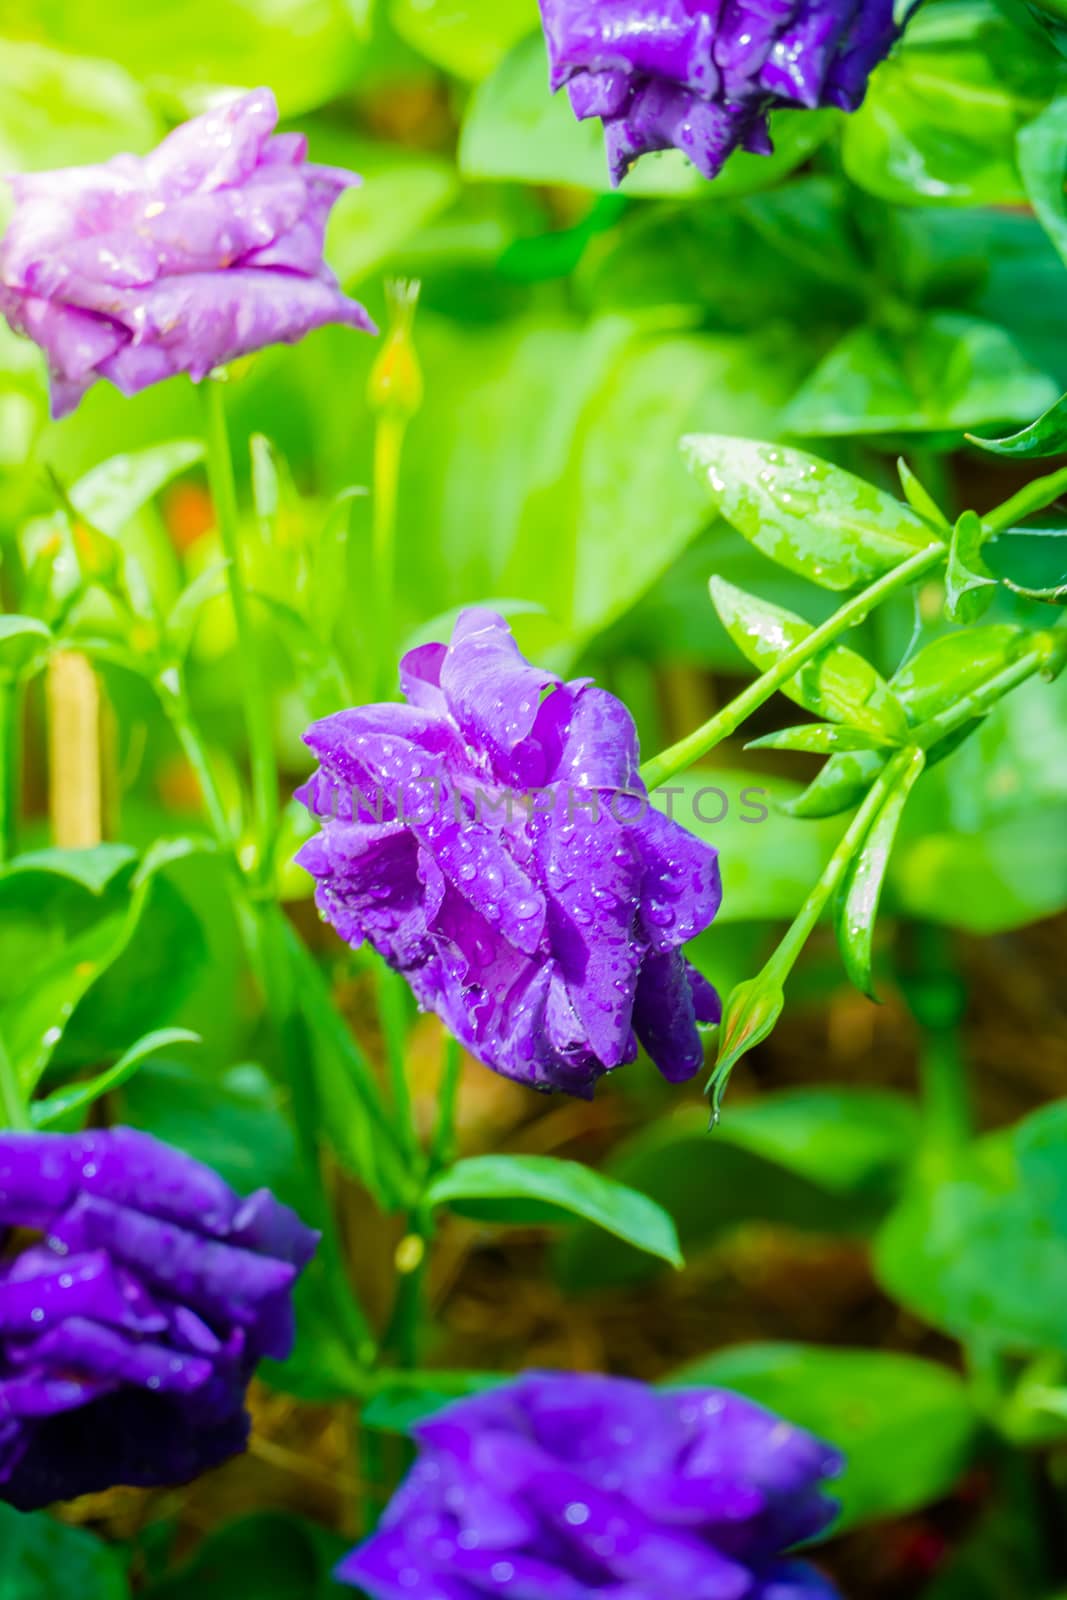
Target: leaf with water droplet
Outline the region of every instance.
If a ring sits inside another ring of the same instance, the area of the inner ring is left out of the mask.
[[[946,572],[946,613],[953,622],[970,623],[975,621],[989,608],[998,582],[982,558],[982,547],[986,536],[982,521],[975,512],[967,510],[958,518],[953,531]]]
[[[777,563],[831,590],[845,590],[871,582],[934,542],[931,529],[911,508],[859,478],[803,451],[722,436],[693,434],[681,442],[690,468],[709,483],[717,510],[754,545]]]
[[[820,754],[831,754],[837,751],[867,751],[887,747],[886,739],[864,730],[828,724],[811,724],[784,729],[747,743],[745,749],[777,749]]]
[[[897,781],[890,790],[844,878],[834,904],[835,927],[847,974],[856,987],[873,999],[872,962],[873,936],[881,894],[901,817],[911,791],[925,766],[925,753],[916,748]]]
[[[906,715],[886,682],[864,658],[843,645],[831,644],[816,654],[781,688],[784,694],[817,715],[872,733],[888,744],[901,741],[907,733]],[[774,666],[786,652],[803,643],[814,631],[811,625],[791,612],[750,595],[717,577],[709,582],[713,603],[731,638],[753,664],[764,671]]]

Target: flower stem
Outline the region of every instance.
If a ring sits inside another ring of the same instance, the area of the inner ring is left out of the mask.
[[[752,682],[743,692],[699,728],[643,765],[640,774],[650,792],[689,766],[735,732],[746,719],[788,681],[807,662],[841,634],[864,620],[870,611],[900,589],[944,563],[948,553],[945,545],[939,542],[922,549],[857,595],[780,658],[775,665]]]
[[[233,848],[232,830],[205,747],[193,720],[183,680],[172,671],[157,681],[156,687],[181,748],[197,781],[212,830],[219,844],[229,850]]]
[[[383,698],[392,693],[396,639],[395,603],[397,506],[402,448],[407,425],[406,419],[390,413],[379,416],[375,432],[372,516],[372,550],[373,610],[376,636],[375,681],[375,696]]]
[[[4,1041],[0,1036],[0,1116],[3,1126],[18,1131],[28,1131],[32,1125],[22,1088]]]
[[[239,518],[233,467],[221,383],[208,378],[201,386],[204,396],[208,474],[223,552],[227,559],[227,577],[240,657],[240,679],[245,723],[249,742],[258,876],[264,880],[270,872],[279,811],[278,786],[269,704],[242,572]]]

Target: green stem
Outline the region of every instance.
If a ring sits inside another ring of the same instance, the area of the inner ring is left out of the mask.
[[[396,585],[396,535],[398,494],[401,456],[407,423],[405,418],[388,412],[379,417],[375,431],[372,518],[372,571],[376,645],[376,692],[383,698],[393,691],[396,647],[395,591]]]
[[[781,982],[786,978],[865,840],[887,796],[920,753],[910,747],[897,751],[871,788],[830,858],[823,872],[764,969]]]
[[[239,518],[232,458],[227,430],[221,382],[209,379],[200,386],[204,395],[208,473],[222,550],[227,559],[227,578],[237,637],[243,709],[249,743],[258,875],[264,880],[270,873],[279,812],[278,787],[269,704],[242,572]]]
[[[730,735],[811,659],[840,635],[864,620],[871,610],[899,590],[944,563],[949,552],[941,542],[924,548],[857,595],[780,658],[778,662],[702,726],[642,766],[640,775],[650,791],[691,765]]]
[[[0,1114],[3,1126],[18,1131],[28,1131],[32,1126],[25,1096],[4,1041],[0,1037]]]
[[[1043,643],[1032,647],[979,688],[915,729],[911,737],[922,749],[930,749],[971,721],[986,714],[1005,695],[1036,674],[1051,667],[1056,653],[1052,634],[1040,635]]]
[[[191,709],[180,673],[175,668],[162,675],[156,685],[163,707],[198,784],[211,827],[220,845],[232,851],[234,842],[228,816],[203,742],[193,720]]]
[[[0,682],[0,865],[6,864],[17,852],[17,843],[21,781],[21,731],[22,687],[17,678]]]
[[[1063,469],[1037,479],[981,518],[984,528],[990,533],[1002,532],[1037,511],[1045,509],[1062,494],[1067,492],[1067,469]]]

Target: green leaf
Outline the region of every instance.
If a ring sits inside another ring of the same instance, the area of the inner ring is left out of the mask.
[[[964,511],[956,522],[953,532],[946,572],[946,612],[951,621],[968,624],[977,621],[988,609],[994,597],[997,581],[986,565],[982,553],[986,535],[981,519],[972,511]]]
[[[1052,1350],[1067,1355],[1067,1325],[1062,1314],[1067,1288],[1067,1210],[1063,1205],[1062,1172],[1067,1164],[1067,1115],[1062,1101],[1024,1118],[1010,1133],[990,1135],[956,1158],[950,1169],[918,1184],[887,1223],[878,1241],[876,1264],[880,1280],[894,1296],[929,1321],[966,1341],[981,1341],[986,1347],[1021,1354]]]
[[[81,1006],[94,987],[129,950],[133,960],[147,960],[157,988],[143,988],[139,978],[132,1000],[158,1018],[161,1003],[159,953],[142,939],[132,943],[148,908],[156,901],[157,886],[166,895],[169,889],[150,874],[134,878],[130,850],[101,846],[91,852],[40,852],[39,859],[21,858],[0,877],[0,924],[3,960],[10,965],[11,981],[0,983],[0,1026],[24,1090],[29,1094],[52,1059],[76,1015],[79,1032],[85,1027]],[[123,1018],[129,1023],[130,1008],[122,991],[103,1012],[111,1029]]]
[[[865,659],[842,645],[830,644],[813,657],[781,689],[785,695],[813,713],[872,734],[888,744],[902,740],[908,731],[904,711],[885,681]],[[731,637],[749,661],[762,671],[774,666],[786,652],[805,642],[815,629],[793,613],[752,596],[717,577],[711,577],[710,590],[715,609]]]
[[[112,60],[95,59],[110,54],[86,38],[86,54],[66,54],[42,44],[5,36],[0,54],[0,170],[6,173],[61,168],[75,160],[86,163],[105,160],[126,149],[141,154],[155,143],[163,131],[140,86]]]
[[[115,456],[95,467],[77,482],[70,491],[70,499],[79,514],[111,538],[117,538],[127,523],[171,481],[201,460],[204,452],[204,445],[198,440],[175,440],[133,453]]]
[[[982,1424],[962,1380],[949,1369],[924,1360],[888,1352],[788,1344],[752,1344],[718,1352],[694,1362],[669,1378],[670,1386],[713,1385],[741,1392],[789,1421],[830,1442],[845,1455],[845,1476],[830,1489],[842,1499],[842,1514],[836,1529],[899,1516],[946,1497],[975,1458]]]
[[[943,532],[949,529],[950,523],[933,498],[904,459],[900,457],[897,462],[898,473],[905,496],[914,511],[936,531]]]
[[[426,1197],[430,1206],[447,1206],[461,1214],[509,1224],[552,1223],[583,1219],[680,1269],[683,1262],[674,1224],[667,1212],[646,1197],[580,1163],[535,1155],[489,1155],[464,1159],[431,1182]]]
[[[128,844],[102,843],[89,848],[73,849],[55,847],[22,853],[10,861],[0,872],[0,882],[27,873],[43,873],[64,878],[98,896],[102,895],[120,873],[138,859],[136,852]]]
[[[272,0],[268,8],[251,0],[160,0],[150,13],[129,3],[105,13],[91,16],[78,4],[52,5],[43,0],[29,0],[20,10],[24,28],[47,35],[51,43],[76,53],[90,52],[122,65],[154,96],[174,112],[174,120],[199,112],[223,91],[274,85],[284,118],[328,102],[350,86],[364,53],[347,7],[332,0]],[[72,157],[69,143],[64,156],[46,164],[59,166]],[[126,147],[120,142],[101,153],[110,155]],[[48,104],[62,104],[61,91]]]
[[[810,436],[845,436],[882,433],[949,432],[1032,415],[1050,404],[1059,388],[1052,376],[1035,368],[1010,333],[978,318],[953,311],[928,313],[903,330],[864,327],[848,332],[821,362],[791,402],[784,420],[788,432]]]
[[[838,751],[874,750],[885,747],[890,742],[884,737],[858,729],[830,724],[807,724],[779,731],[746,743],[745,749],[779,749],[818,754],[831,754]]]
[[[926,645],[901,667],[891,680],[892,687],[905,707],[912,727],[919,725],[976,691],[1010,665],[1026,647],[1028,635],[1024,629],[1008,624],[996,624],[977,628],[953,631],[941,635]]]
[[[0,1501],[0,1595],[6,1600],[81,1600],[127,1600],[129,1592],[121,1555],[89,1532],[62,1524],[45,1513],[26,1515]]]
[[[901,1096],[869,1090],[817,1089],[780,1092],[748,1101],[730,1101],[715,1131],[709,1131],[707,1113],[694,1107],[659,1118],[611,1153],[607,1174],[656,1200],[674,1219],[686,1258],[713,1247],[735,1230],[755,1223],[830,1235],[869,1233],[893,1204],[913,1157],[917,1130],[915,1108]],[[644,1281],[663,1269],[655,1260],[589,1226],[581,1225],[564,1233],[553,1253],[554,1272],[568,1293],[583,1294]]]
[[[536,0],[391,0],[390,17],[394,27],[407,43],[438,65],[457,76],[476,82],[488,76],[513,46],[540,26]]]
[[[1017,143],[1020,174],[1028,197],[1037,216],[1063,259],[1067,264],[1067,199],[1065,195],[1065,177],[1067,173],[1067,94],[1061,94],[1033,121],[1020,130]]]
[[[908,507],[868,483],[805,452],[743,439],[704,435],[683,439],[683,449],[690,467],[711,486],[713,506],[754,545],[779,564],[827,588],[841,590],[868,583],[933,543],[930,528]]]
[[[924,769],[926,757],[921,750],[915,750],[912,759],[890,791],[873,822],[860,851],[850,864],[837,896],[834,909],[835,928],[847,975],[854,985],[873,999],[872,954],[874,930],[882,891],[901,818],[912,789]]]
[[[211,1534],[180,1569],[149,1585],[143,1592],[146,1600],[231,1600],[238,1594],[245,1600],[327,1600],[339,1592],[331,1580],[332,1571],[350,1542],[294,1515],[264,1511],[229,1522]]]
[[[547,64],[543,37],[539,31],[519,43],[472,95],[461,133],[459,165],[467,178],[517,180],[529,183],[560,183],[604,193],[611,187],[603,135],[598,121],[577,122],[565,93],[551,96],[547,88]],[[786,112],[772,121],[776,155],[770,159],[739,152],[730,157],[714,188],[718,197],[771,186],[806,159],[827,138],[840,119],[835,113],[805,111],[802,115]],[[708,183],[678,151],[670,150],[650,160],[638,161],[620,187],[628,195],[684,195],[705,193]]]
[[[1031,460],[1054,456],[1067,452],[1067,395],[1064,395],[1039,418],[1021,431],[1001,439],[987,439],[968,434],[969,441],[992,454],[1024,460]]]
[[[31,1105],[31,1117],[35,1128],[45,1128],[62,1121],[67,1128],[80,1124],[80,1118],[70,1121],[72,1115],[84,1111],[103,1095],[123,1085],[150,1056],[181,1043],[198,1044],[201,1037],[187,1029],[165,1028],[149,1033],[123,1054],[111,1068],[91,1080],[78,1083],[57,1091]]]
[[[864,106],[844,124],[843,161],[851,181],[893,203],[968,206],[1016,204],[1025,199],[1015,164],[1015,139],[1018,129],[1035,114],[1054,87],[1057,63],[1032,24],[1014,20],[986,0],[965,0],[958,4],[934,6],[913,16],[900,47],[873,75]]]
[[[8,613],[0,616],[0,679],[13,680],[29,676],[43,668],[52,640],[52,633],[45,623],[34,617]]]

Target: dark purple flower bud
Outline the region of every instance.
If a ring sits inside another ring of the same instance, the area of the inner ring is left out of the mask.
[[[537,1088],[589,1096],[599,1075],[635,1058],[639,1039],[668,1080],[681,1082],[699,1070],[704,1055],[697,1023],[719,1020],[719,998],[681,954],[681,946],[711,923],[721,899],[716,852],[650,805],[640,777],[633,719],[620,701],[588,680],[565,681],[524,661],[502,617],[476,608],[459,616],[450,645],[426,644],[405,656],[399,674],[409,704],[380,704],[344,711],[315,724],[305,737],[321,766],[297,795],[323,826],[297,857],[317,881],[317,905],[343,938],[355,946],[366,940],[409,981],[422,1008],[435,1011],[460,1041],[492,1069]]]
[[[483,1600],[490,1594],[517,1600],[586,1600],[599,1593],[620,1600],[835,1600],[837,1590],[813,1568],[782,1555],[792,1545],[820,1534],[836,1515],[836,1504],[822,1493],[823,1480],[840,1472],[844,1462],[831,1448],[738,1395],[710,1389],[658,1390],[630,1380],[591,1375],[530,1373],[501,1389],[455,1403],[415,1428],[421,1456],[388,1509],[378,1532],[344,1561],[336,1575],[376,1600]]]
[[[893,0],[713,0],[540,0],[549,56],[552,90],[567,86],[576,117],[603,119],[612,179],[618,183],[640,155],[673,147],[681,150],[706,177],[714,178],[735,148],[769,155],[768,113],[782,106],[859,108],[871,71],[888,53],[897,36]]]
[[[12,326],[42,347],[49,361],[53,415],[68,414],[97,379],[106,377],[128,396],[180,372],[200,381],[214,368],[276,342],[294,342],[316,327],[337,322],[374,332],[364,308],[344,295],[323,258],[324,233],[330,211],[343,190],[360,182],[350,171],[309,164],[303,135],[273,133],[279,115],[272,92],[260,88],[186,123],[144,159],[125,154],[105,163],[13,177],[15,212],[0,247],[0,309]]]
[[[317,1236],[265,1189],[242,1199],[217,1174],[186,1155],[142,1133],[121,1128],[75,1135],[0,1133],[0,1229],[31,1230],[42,1237],[0,1265],[0,1499],[26,1510],[119,1484],[144,1486],[185,1482],[244,1448],[249,1431],[244,1392],[262,1358],[285,1359],[293,1342],[292,1286],[315,1251]]]

